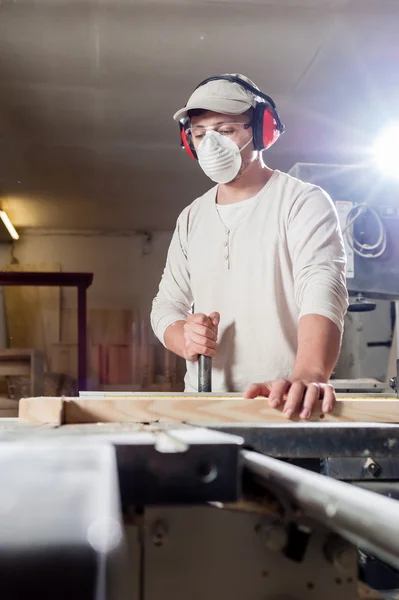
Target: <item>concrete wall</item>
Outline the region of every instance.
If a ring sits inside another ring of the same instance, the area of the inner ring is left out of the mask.
[[[123,309],[138,308],[143,316],[150,311],[152,299],[156,293],[165,262],[168,247],[172,232],[155,232],[150,240],[143,234],[130,233],[115,235],[90,232],[46,232],[33,230],[22,235],[16,246],[15,257],[22,263],[55,262],[61,263],[63,271],[86,271],[94,273],[94,279],[88,294],[88,303],[90,308],[119,308]],[[76,294],[73,290],[63,289],[63,299],[67,307],[75,306]]]

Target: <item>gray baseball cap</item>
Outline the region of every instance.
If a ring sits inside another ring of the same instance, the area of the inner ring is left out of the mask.
[[[196,109],[203,109],[223,114],[236,115],[242,114],[257,104],[257,97],[237,83],[221,79],[222,80],[212,80],[194,90],[189,99],[185,107],[176,112],[173,118],[177,122],[185,119],[189,110]],[[259,89],[250,79],[240,74],[227,74],[241,79],[257,89]]]

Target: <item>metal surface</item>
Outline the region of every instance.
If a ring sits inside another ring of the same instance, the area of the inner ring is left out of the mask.
[[[201,429],[187,428],[189,429],[170,430],[130,436],[110,438],[116,449],[121,495],[123,505],[186,504],[199,504],[211,501],[236,501],[240,495],[241,467],[239,456],[241,442],[239,438]]]
[[[367,489],[371,491],[396,500],[399,500],[399,481],[376,481],[363,480],[359,481],[354,481],[353,484],[363,489]]]
[[[397,395],[398,399],[399,397],[399,357],[396,361],[396,376],[392,377],[389,382],[390,387],[394,390]]]
[[[204,391],[208,393],[212,391],[212,357],[200,355],[198,361],[198,392],[203,393]]]
[[[212,428],[242,437],[247,447],[276,458],[306,458],[347,457],[399,457],[399,425],[394,424],[368,423],[299,423],[252,424],[214,424]]]
[[[327,458],[324,463],[325,474],[332,478],[347,481],[356,481],[367,480],[371,481],[386,480],[399,481],[399,457],[393,458],[374,458],[370,457],[366,458],[353,457],[349,458]]]
[[[339,458],[350,457],[368,458],[399,457],[399,425],[394,424],[370,423],[319,423],[293,422],[289,423],[253,424],[215,423],[207,427],[207,431],[226,433],[239,438],[246,447],[277,458],[310,459],[333,457]],[[24,440],[41,436],[63,437],[70,436],[88,438],[108,437],[123,440],[128,436],[135,435],[143,431],[154,431],[162,426],[147,426],[134,423],[113,423],[69,425],[58,428],[21,423],[16,419],[0,419],[0,440]],[[174,423],[162,423],[163,430],[194,429],[191,425]]]
[[[349,484],[335,480],[253,452],[243,451],[244,464],[247,470],[268,488],[272,486],[285,491],[303,514],[323,524],[363,550],[396,568],[399,568],[399,502]]]
[[[68,445],[73,447],[78,444],[84,447],[101,447],[105,444],[115,447],[122,505],[125,511],[131,505],[174,504],[199,504],[211,501],[232,502],[238,499],[240,493],[241,471],[239,452],[242,446],[242,438],[211,430],[184,426],[178,428],[175,423],[172,427],[141,426],[126,424],[122,426],[117,424],[64,426],[60,428],[38,427],[18,427],[16,423],[10,420],[8,432],[3,423],[3,434],[0,422],[0,440],[12,442],[23,440],[27,447],[39,440],[43,443]]]
[[[329,382],[334,386],[335,391],[338,393],[348,393],[346,394],[355,393],[369,393],[374,394],[377,392],[386,393],[390,393],[389,385],[376,380],[354,379],[333,379]]]
[[[1,541],[0,564],[0,593],[2,598],[9,600],[52,597],[62,600],[76,599],[119,600],[138,597],[127,583],[126,549],[121,518],[115,456],[114,448],[105,446],[91,447],[56,443],[33,443],[28,445],[17,443],[0,443],[0,477],[2,484],[0,499],[0,521]],[[134,571],[137,566],[137,556],[132,555],[129,568]]]
[[[144,575],[146,600],[158,600],[162,598],[172,598],[176,600],[202,600],[206,599],[231,600],[280,599],[307,600],[311,598],[327,600],[354,600],[356,596],[356,554],[353,547],[340,546],[327,528],[308,519],[298,521],[296,531],[285,524],[257,515],[205,507],[193,508],[156,508],[145,511],[144,539],[145,563]],[[298,554],[281,552],[281,540],[291,538]],[[345,548],[347,561],[340,561],[340,551]],[[328,544],[331,549],[329,557],[326,551]]]
[[[3,484],[0,496],[0,528],[2,539],[0,590],[5,598],[46,597],[44,586],[54,588],[66,580],[56,598],[91,598],[97,600],[157,600],[161,598],[186,599],[189,590],[190,599],[216,598],[223,600],[253,599],[266,597],[270,600],[321,598],[325,600],[354,600],[356,596],[357,564],[356,543],[394,564],[399,553],[398,503],[350,485],[330,479],[255,453],[241,450],[242,439],[221,432],[182,425],[141,426],[137,424],[76,425],[57,428],[38,426],[19,426],[11,419],[0,428],[0,474]],[[123,503],[127,544],[124,539],[120,515],[119,488]],[[192,506],[211,499],[213,506]],[[11,580],[14,587],[8,595]]]

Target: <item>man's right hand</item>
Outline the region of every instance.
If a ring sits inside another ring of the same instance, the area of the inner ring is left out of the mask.
[[[220,320],[220,313],[214,312],[208,316],[201,313],[194,314],[189,316],[184,326],[185,354],[186,361],[195,362],[199,355],[212,356],[216,355],[216,349],[218,334],[218,327]]]

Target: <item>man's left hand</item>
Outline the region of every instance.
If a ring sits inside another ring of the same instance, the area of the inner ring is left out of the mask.
[[[277,408],[282,406],[284,415],[289,419],[294,413],[298,413],[301,419],[305,419],[309,418],[315,405],[322,401],[322,409],[323,413],[327,413],[331,411],[336,401],[335,391],[331,384],[323,383],[306,379],[294,378],[290,379],[283,379],[257,384],[252,384],[244,395],[244,398],[251,399],[260,396],[268,397],[271,408]]]

